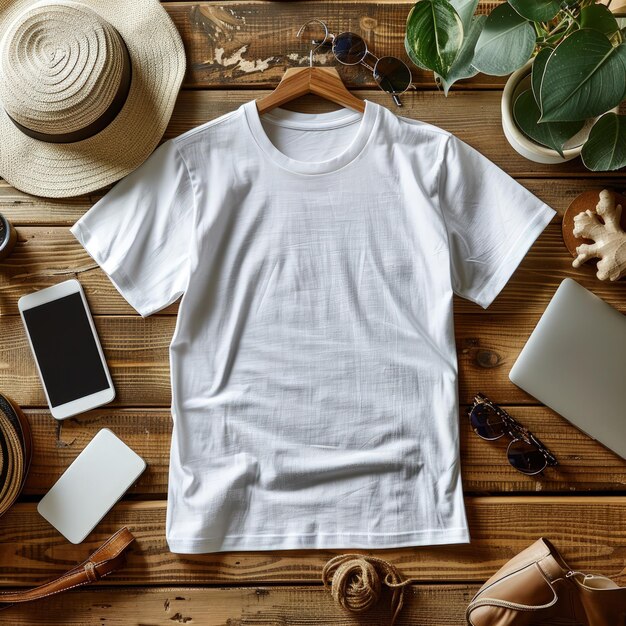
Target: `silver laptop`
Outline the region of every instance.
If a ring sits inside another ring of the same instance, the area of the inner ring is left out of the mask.
[[[560,285],[509,374],[511,381],[560,414],[581,430],[626,459],[626,316],[615,309],[571,279],[565,279]]]

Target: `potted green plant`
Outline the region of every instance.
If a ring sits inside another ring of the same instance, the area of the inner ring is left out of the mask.
[[[511,145],[526,158],[545,163],[567,160],[581,154],[585,167],[595,171],[614,170],[626,166],[626,116],[616,114],[618,105],[626,96],[626,30],[607,5],[590,0],[506,0],[487,15],[476,15],[478,0],[418,0],[407,17],[405,47],[409,58],[421,68],[432,71],[446,94],[455,81],[474,76],[479,72],[501,76],[511,74],[503,93],[502,110],[504,132]]]

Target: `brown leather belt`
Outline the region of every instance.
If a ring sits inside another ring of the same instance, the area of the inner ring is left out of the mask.
[[[59,593],[77,587],[95,582],[111,573],[123,565],[125,560],[125,552],[129,545],[135,540],[128,528],[124,527],[112,536],[83,562],[57,578],[32,589],[6,592],[0,592],[0,610],[17,603],[21,603],[39,599]]]
[[[29,422],[18,406],[5,396],[0,393],[0,516],[5,513],[18,497],[23,488],[30,464],[32,455],[32,438]]]

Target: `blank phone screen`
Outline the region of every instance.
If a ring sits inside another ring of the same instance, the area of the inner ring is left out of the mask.
[[[47,391],[51,406],[56,407],[106,389],[110,388],[80,293],[74,293],[33,308],[25,310],[23,314]]]

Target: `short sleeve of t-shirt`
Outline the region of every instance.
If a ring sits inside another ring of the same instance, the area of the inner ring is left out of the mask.
[[[555,211],[537,198],[493,163],[465,143],[450,135],[442,145],[442,156],[438,187],[440,209],[447,230],[450,258],[450,267],[453,289],[456,294],[487,308],[502,289],[532,244],[554,216]]]
[[[173,141],[168,141],[161,146],[136,170],[121,181],[86,213],[70,230],[109,277],[122,296],[144,317],[149,315],[171,304],[185,291],[190,272],[189,256],[194,207],[192,187],[189,173]]]

